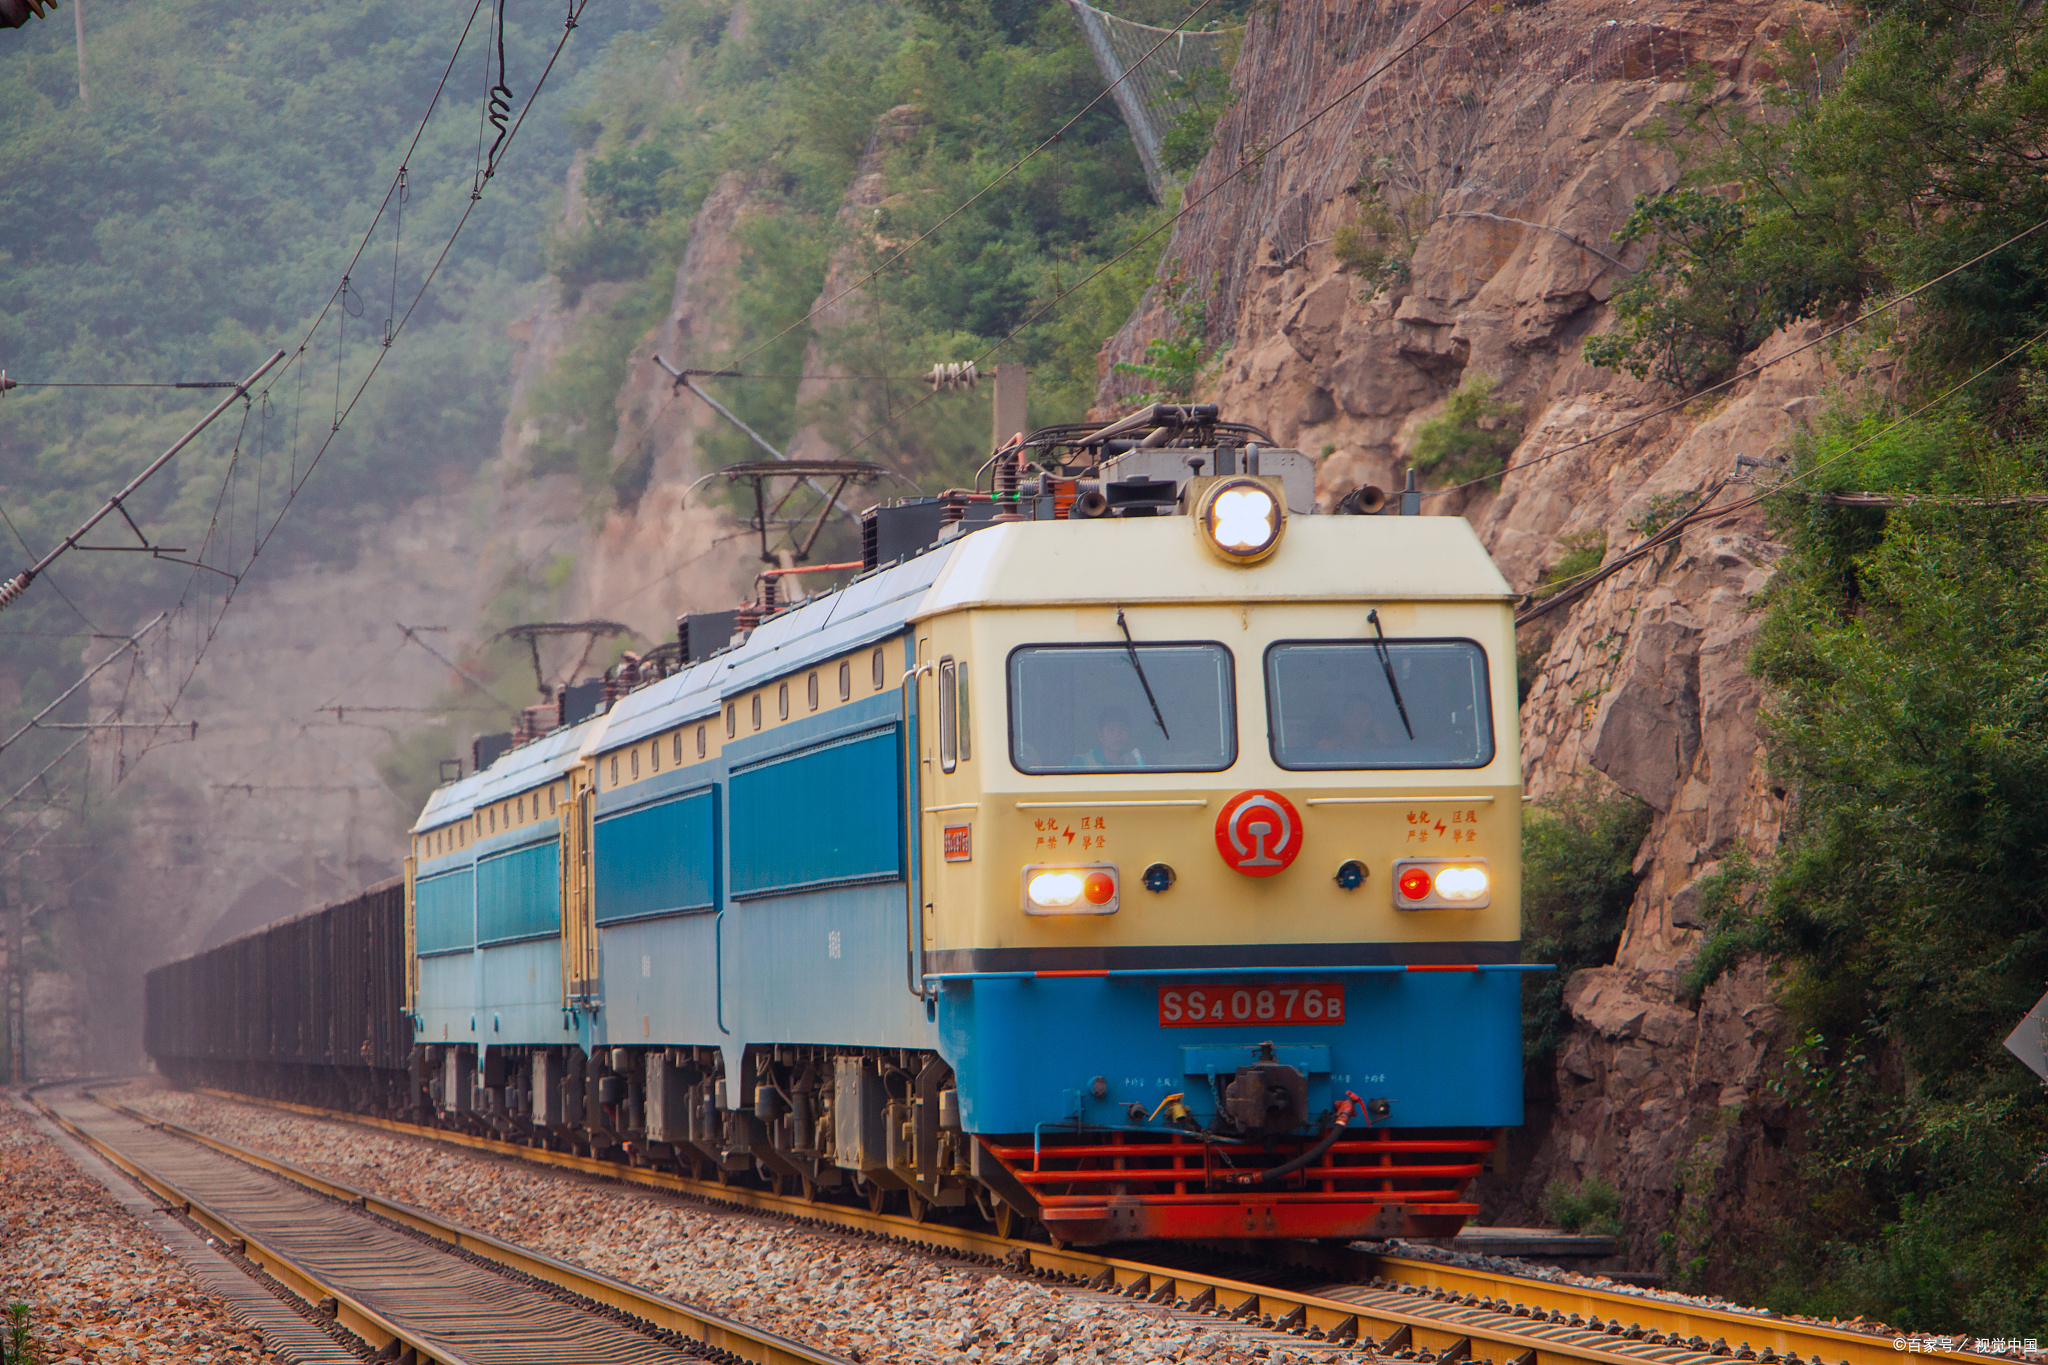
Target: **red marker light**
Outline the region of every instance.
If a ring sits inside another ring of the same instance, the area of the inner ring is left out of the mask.
[[[1092,904],[1100,905],[1108,903],[1116,894],[1115,880],[1106,873],[1098,871],[1089,874],[1084,881],[1084,896]]]
[[[1398,880],[1398,888],[1402,897],[1411,901],[1424,899],[1430,894],[1432,882],[1429,872],[1420,867],[1410,867],[1402,872]]]

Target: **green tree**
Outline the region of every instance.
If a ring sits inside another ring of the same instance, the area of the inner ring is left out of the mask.
[[[1170,84],[1163,100],[1186,105],[1167,126],[1161,141],[1160,161],[1168,170],[1185,176],[1199,164],[1212,145],[1215,124],[1237,99],[1230,81],[1234,52],[1220,65],[1198,66]]]
[[[1159,279],[1157,289],[1167,317],[1167,333],[1146,343],[1143,362],[1117,362],[1114,371],[1150,380],[1156,387],[1128,398],[1129,404],[1190,402],[1210,366],[1211,348],[1207,340],[1206,295],[1185,279],[1177,261]]]
[[[1773,276],[1750,261],[1742,251],[1751,225],[1744,205],[1693,189],[1639,201],[1615,239],[1625,245],[1652,242],[1646,262],[1616,293],[1612,301],[1619,326],[1587,340],[1583,353],[1590,363],[1694,391],[1732,373],[1739,359],[1788,319],[1773,287]]]
[[[1987,423],[1956,418],[1906,425],[1874,442],[1846,420],[1808,444],[1801,461],[1840,481],[1937,499],[1887,510],[1831,508],[1805,491],[1781,495],[1775,516],[1790,545],[1754,664],[1773,689],[1770,729],[1778,772],[1796,791],[1789,831],[1773,875],[1717,912],[1698,976],[1704,978],[1755,951],[1777,964],[1800,1035],[1780,1087],[1812,1124],[1808,1179],[1832,1212],[1806,1227],[1827,1270],[1804,1293],[1809,1304],[1847,1306],[1910,1328],[2001,1333],[2048,1324],[2048,1170],[2038,1160],[2048,1136],[2048,1106],[2035,1079],[1998,1046],[2048,979],[2048,578],[2048,515],[2038,507],[1943,503],[1941,497],[1997,500],[2039,493],[2044,446],[2038,434],[2002,441]],[[2009,434],[2043,430],[2036,373],[2004,410]]]
[[[1520,407],[1494,398],[1499,382],[1491,376],[1471,371],[1447,397],[1441,411],[1417,425],[1408,457],[1415,468],[1453,482],[1499,477],[1503,461],[1520,441]]]
[[[2048,138],[2048,22],[2028,0],[1891,0],[1875,5],[1850,54],[1839,52],[1844,33],[1823,44],[1794,29],[1783,37],[1777,59],[1800,77],[1772,91],[1760,116],[1748,115],[1718,99],[1706,72],[1664,126],[1690,166],[1688,189],[1640,201],[1618,239],[1652,244],[1649,258],[1614,298],[1615,327],[1586,345],[1589,361],[1691,389],[1728,374],[1742,355],[1775,328],[1935,279],[2048,217],[2048,178],[2039,173],[2039,149]],[[1926,320],[1904,338],[1933,363],[1960,364],[1995,356],[2048,324],[2048,234],[2036,233],[1928,290]],[[1803,76],[1840,68],[1830,89]]]

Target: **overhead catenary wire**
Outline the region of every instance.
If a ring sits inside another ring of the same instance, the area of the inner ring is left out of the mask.
[[[368,370],[345,403],[339,402],[329,430],[302,470],[298,462],[295,415],[291,478],[285,495],[264,526],[259,512],[259,532],[253,539],[246,561],[252,565],[283,521],[298,495],[346,422],[448,258],[481,196],[476,194],[460,216],[403,315],[389,329],[387,345],[379,349]],[[265,371],[289,353],[289,361],[256,396],[267,401],[276,384],[295,366],[300,367],[300,400],[294,414],[303,409],[303,368],[314,335],[338,302],[344,302],[352,292],[350,276],[370,242],[396,191],[402,188],[407,167],[434,113],[484,0],[475,0],[460,36],[408,146],[400,168],[342,276],[342,282],[331,293],[295,351],[278,353],[264,367]],[[167,718],[190,686],[242,584],[242,575],[230,574],[219,603],[208,621],[195,622],[196,638],[187,663],[171,696],[161,703]],[[493,172],[498,168],[535,101],[539,98],[588,0],[580,0],[568,14],[562,34],[502,144]],[[193,591],[203,571],[224,572],[202,562],[191,562],[191,572],[177,606],[167,613],[173,625],[188,612]],[[195,556],[203,562],[219,528],[219,500],[213,520]],[[50,771],[49,767],[0,804],[2,810]],[[258,375],[243,383],[230,398],[246,396]],[[82,737],[51,762],[51,767],[75,750]],[[154,745],[146,743],[138,757],[145,756]],[[0,839],[0,848],[12,840]]]
[[[162,389],[215,389],[236,387],[236,380],[187,381],[36,381],[9,378],[5,379],[4,388],[139,388]]]
[[[45,581],[65,604],[96,636],[100,634],[99,627],[87,617],[84,613],[61,588],[54,579],[46,574]],[[33,559],[37,556],[3,505],[0,505],[0,521],[4,521],[8,528],[28,556]],[[122,638],[115,636],[107,638]]]
[[[35,578],[66,552],[78,546],[80,540],[109,515],[118,510],[134,526],[123,502],[196,438],[219,416],[285,356],[286,352],[278,351],[265,361],[204,417],[56,546],[28,568],[0,585],[0,610],[18,599]]]

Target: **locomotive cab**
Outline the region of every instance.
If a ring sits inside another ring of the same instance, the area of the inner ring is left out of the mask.
[[[1462,1196],[1498,1128],[1519,1122],[1519,772],[1508,589],[1462,518],[1278,516],[1268,509],[998,526],[974,534],[939,577],[916,623],[917,788],[916,987],[934,1000],[943,1053],[957,1072],[961,1121],[1061,1238],[1447,1235],[1474,1210]],[[1218,528],[1258,554],[1217,553]],[[1181,500],[1215,507],[1216,483]]]

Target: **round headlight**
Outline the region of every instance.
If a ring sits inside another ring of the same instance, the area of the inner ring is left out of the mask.
[[[1208,488],[1197,509],[1201,535],[1210,548],[1226,561],[1239,564],[1255,564],[1272,553],[1282,537],[1286,512],[1285,505],[1268,484],[1249,476],[1220,479]]]
[[[1416,902],[1430,895],[1432,878],[1426,870],[1418,867],[1410,867],[1402,871],[1397,882],[1401,897]]]

